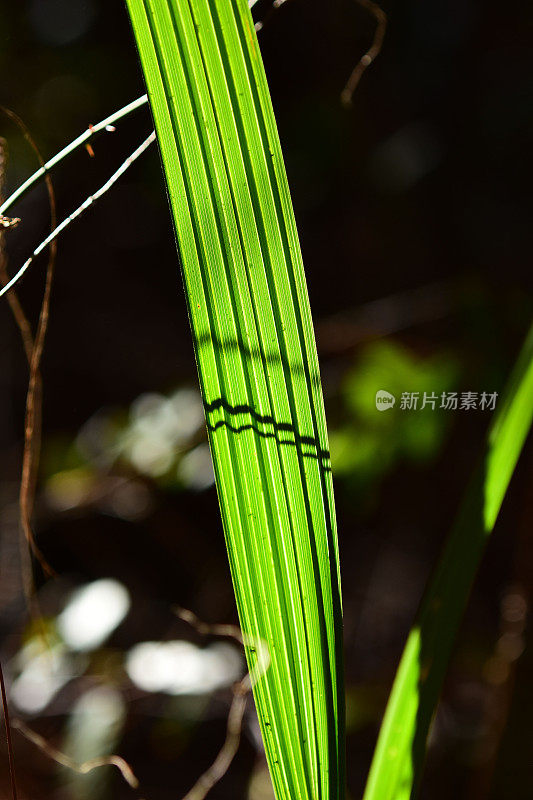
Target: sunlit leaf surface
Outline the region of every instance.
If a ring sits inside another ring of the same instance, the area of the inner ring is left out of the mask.
[[[272,779],[278,798],[338,798],[344,794],[343,756],[344,694],[342,675],[341,605],[335,519],[329,453],[317,357],[300,250],[278,136],[253,24],[245,0],[127,0],[154,115],[177,235],[218,492],[238,608],[252,668],[262,642],[268,647],[270,665],[255,687],[255,698]]]
[[[407,800],[415,793],[419,783],[425,754],[427,735],[436,706],[456,633],[485,543],[494,526],[505,494],[531,425],[533,414],[533,327],[527,338],[489,430],[486,446],[434,576],[428,588],[416,622],[408,638],[387,707],[364,796],[364,800]]]

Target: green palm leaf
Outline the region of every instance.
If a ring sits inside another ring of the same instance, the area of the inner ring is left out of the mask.
[[[273,783],[278,799],[339,798],[344,794],[342,639],[341,603],[336,528],[327,435],[314,336],[297,233],[277,131],[252,19],[245,0],[127,0],[153,111],[176,231],[223,522],[237,603],[251,669],[257,661],[252,643],[265,642],[271,664],[253,689]]]
[[[475,474],[434,576],[428,588],[416,621],[409,635],[389,699],[363,800],[407,800],[415,794],[421,778],[428,732],[437,703],[457,630],[486,541],[494,526],[508,486],[531,425],[533,414],[533,327],[529,333],[489,430],[486,449]]]

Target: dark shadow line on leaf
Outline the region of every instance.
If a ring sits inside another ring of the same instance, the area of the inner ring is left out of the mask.
[[[295,427],[289,423],[276,421],[272,416],[260,414],[248,405],[231,405],[221,397],[209,403],[204,402],[204,407],[208,429],[213,432],[222,427],[226,427],[233,432],[238,434],[247,430],[254,430],[260,438],[275,439],[281,445],[297,447],[300,451],[303,457],[318,460],[325,471],[331,471],[329,450],[321,448],[320,443],[313,437],[299,434]],[[214,423],[209,421],[209,416],[214,412],[221,409],[226,413],[233,416],[248,414],[254,422],[237,425],[233,425],[228,420],[222,419]],[[258,425],[272,426],[273,431],[262,431]],[[290,433],[295,439],[280,438],[281,433]],[[303,448],[312,448],[312,453]]]
[[[244,345],[237,340],[223,340],[208,333],[194,336],[197,349],[210,343],[216,349],[223,351],[239,351],[246,359],[263,361],[267,364],[282,364],[286,371],[293,374],[302,375],[307,375],[308,371],[300,361],[292,362],[287,362],[280,353],[262,353],[259,348],[250,348]],[[313,371],[308,374],[313,387],[321,387],[321,382],[319,372]]]

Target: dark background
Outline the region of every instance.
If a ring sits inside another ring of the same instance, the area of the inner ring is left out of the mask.
[[[390,376],[389,388],[409,392],[404,375],[427,390],[500,391],[531,320],[530,208],[533,83],[530,40],[532,6],[468,0],[385,2],[389,22],[383,52],[364,75],[348,110],[339,98],[350,72],[372,41],[376,21],[356,2],[291,0],[268,18],[259,36],[289,175],[315,321],[332,445],[344,590],[348,708],[348,774],[350,797],[360,797],[390,685],[417,604],[483,444],[491,412],[430,412],[419,417],[395,410],[384,424],[371,412],[373,374]],[[202,646],[207,642],[173,617],[172,606],[184,605],[209,622],[234,622],[236,617],[214,488],[195,490],[169,474],[147,474],[123,457],[104,468],[84,462],[73,442],[87,420],[99,414],[126,430],[130,405],[146,392],[169,393],[196,382],[191,340],[158,154],[153,147],[91,211],[61,238],[44,362],[43,462],[36,511],[38,542],[61,578],[50,586],[36,570],[43,602],[50,620],[62,609],[71,587],[106,576],[122,581],[132,596],[132,611],[108,641],[38,715],[25,715],[26,722],[60,748],[72,705],[91,685],[112,685],[127,701],[127,717],[113,747],[133,765],[146,800],[181,797],[214,758],[224,734],[230,691],[215,692],[199,704],[135,690],[123,669],[123,653],[141,641],[188,638]],[[470,599],[431,740],[422,797],[521,799],[531,796],[533,752],[531,668],[533,664],[526,614],[532,576],[531,447],[523,454]],[[0,2],[0,102],[24,118],[46,159],[85,129],[145,91],[123,3],[98,0]],[[27,370],[16,327],[5,302],[0,309],[0,466],[2,499],[0,621],[8,678],[16,675],[16,654],[29,635],[16,566],[16,506]],[[53,173],[60,220],[95,190],[150,131],[150,114],[144,108],[92,142],[94,158],[81,149]],[[110,769],[98,787],[74,779],[14,733],[21,797],[136,796]],[[260,799],[269,797],[253,714],[250,709],[238,757],[211,797]],[[50,502],[50,487],[83,469],[97,489],[113,478],[129,482],[143,510],[122,512],[83,493],[66,511]],[[29,193],[13,211],[23,222],[5,238],[12,272],[46,234],[50,216],[43,187]],[[12,123],[2,118],[0,133],[9,142],[8,192],[36,168],[35,158]],[[20,299],[34,320],[41,300],[45,261],[39,260],[20,286]],[[504,610],[518,597],[524,610],[518,627]],[[5,755],[0,772],[3,796],[9,788]],[[254,16],[265,17],[269,3],[260,3]]]

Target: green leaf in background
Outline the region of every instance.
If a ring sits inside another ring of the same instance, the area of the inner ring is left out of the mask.
[[[279,800],[332,799],[344,796],[344,693],[342,667],[342,624],[338,556],[329,451],[315,343],[298,238],[276,126],[252,19],[245,0],[127,0],[152,106],[178,240],[192,330],[224,528],[241,624],[248,643],[262,640],[268,647],[271,665],[253,688],[274,789]],[[250,667],[255,663],[254,647],[246,647]]]
[[[452,415],[435,414],[430,405],[411,414],[400,408],[400,399],[403,391],[418,392],[421,399],[425,391],[429,396],[433,391],[438,397],[443,392],[451,390],[458,379],[459,368],[455,359],[446,352],[436,353],[430,357],[419,355],[392,339],[381,339],[360,348],[355,365],[346,375],[342,388],[343,405],[338,427],[330,428],[330,444],[333,468],[337,478],[342,477],[349,483],[351,495],[360,511],[379,501],[378,485],[398,461],[422,463],[436,457],[445,441]],[[385,413],[376,410],[375,394],[382,388],[390,392],[398,399],[395,405]]]
[[[489,430],[486,450],[476,471],[434,576],[428,588],[416,622],[408,638],[387,706],[363,800],[407,800],[415,794],[420,781],[425,754],[427,736],[438,700],[456,633],[486,541],[494,526],[509,483],[532,422],[533,412],[533,327],[527,338]]]

